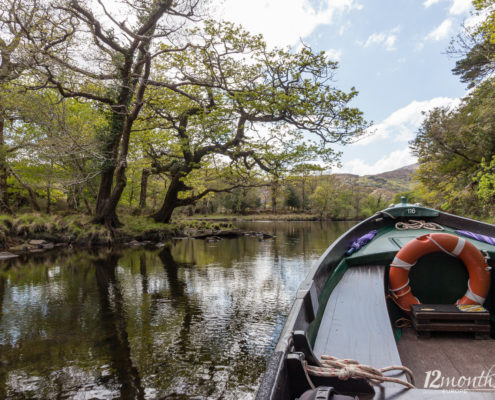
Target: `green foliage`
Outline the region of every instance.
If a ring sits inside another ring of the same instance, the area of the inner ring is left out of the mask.
[[[313,211],[317,212],[321,217],[325,216],[334,219],[344,219],[348,218],[352,210],[350,203],[350,199],[351,195],[349,190],[345,188],[333,179],[330,180],[330,181],[318,186],[314,192],[310,197]]]
[[[291,173],[301,173],[302,167],[318,160],[328,166],[337,161],[338,155],[331,147],[332,143],[346,144],[358,138],[367,126],[359,110],[349,105],[358,93],[354,89],[344,92],[335,88],[331,81],[337,64],[328,60],[323,52],[315,52],[305,47],[296,52],[267,48],[261,37],[251,35],[233,24],[207,21],[204,27],[193,30],[199,43],[183,52],[167,54],[159,68],[159,76],[166,75],[169,70],[194,71],[194,83],[177,91],[164,91],[160,88],[148,92],[151,107],[147,109],[141,122],[153,133],[147,137],[153,164],[173,182],[168,189],[168,208],[187,205],[212,191],[231,190],[239,186],[248,186],[263,173],[275,181]],[[205,173],[198,181],[196,170],[209,168],[218,166],[216,174],[222,174],[223,186],[218,181],[204,180]]]
[[[481,161],[480,169],[474,179],[474,181],[478,183],[478,188],[477,193],[480,198],[488,205],[493,205],[495,198],[495,156],[491,156],[493,157],[489,163],[483,158]]]
[[[410,190],[410,191],[401,192],[396,194],[393,199],[393,204],[401,203],[402,197],[406,197],[406,202],[412,204],[418,203],[422,203],[423,201],[418,191],[414,190]]]
[[[476,10],[476,15],[481,18],[481,22],[473,27],[466,27],[464,30],[451,45],[450,52],[463,56],[456,63],[453,73],[460,76],[461,81],[469,84],[471,88],[481,84],[485,78],[489,77],[493,72],[495,68],[495,7],[494,9],[495,1],[491,0],[472,0]]]
[[[220,198],[220,202],[225,208],[233,213],[238,213],[242,214],[246,213],[250,209],[254,209],[260,207],[260,201],[255,191],[245,188],[241,189],[235,189],[228,193],[223,194]]]
[[[358,92],[354,88],[344,91],[336,88],[333,80],[338,65],[324,54],[304,46],[296,51],[269,48],[260,35],[252,35],[233,23],[207,21],[182,32],[185,39],[195,46],[186,46],[181,52],[163,43],[144,44],[146,36],[138,37],[140,54],[131,54],[137,48],[120,48],[110,30],[91,31],[94,40],[87,43],[94,51],[87,52],[87,65],[76,65],[80,41],[78,30],[88,26],[89,20],[83,18],[69,28],[76,30],[67,41],[65,13],[79,6],[83,9],[87,5],[72,1],[56,15],[45,15],[49,19],[50,33],[43,24],[33,27],[36,33],[28,42],[35,52],[37,44],[46,50],[30,66],[49,61],[53,67],[47,77],[44,67],[27,71],[14,85],[1,87],[5,89],[0,95],[3,101],[2,110],[9,110],[9,119],[5,129],[5,144],[0,143],[0,164],[8,164],[13,173],[8,177],[10,204],[15,211],[24,210],[41,199],[40,203],[47,211],[69,209],[91,213],[98,198],[98,204],[119,204],[119,213],[137,208],[143,170],[151,172],[148,180],[148,210],[142,212],[159,210],[159,202],[166,197],[171,199],[168,208],[192,206],[201,199],[217,206],[220,200],[235,213],[261,207],[261,191],[245,189],[272,181],[282,181],[288,176],[305,178],[337,163],[340,154],[332,148],[333,143],[347,144],[357,139],[368,126],[360,110],[351,105]],[[296,188],[288,188],[286,206],[298,209],[306,206],[313,188],[307,194],[298,193]],[[140,24],[155,16],[157,21],[169,11],[159,5],[142,4]],[[76,224],[65,228],[75,235],[100,235],[106,241],[106,233],[81,228]],[[51,83],[33,91],[19,91],[14,88],[48,79]],[[150,49],[150,66],[138,60]],[[36,232],[40,227],[22,225],[26,232]],[[177,87],[170,83],[171,71],[180,83]],[[92,59],[101,61],[85,71]],[[149,76],[140,80],[149,66]],[[71,14],[76,21],[81,13]],[[12,97],[1,96],[2,93],[12,93]],[[109,171],[108,179],[99,179]],[[217,193],[231,191],[223,197]],[[158,23],[154,29],[164,28]]]
[[[293,209],[297,209],[301,208],[301,202],[293,186],[290,185],[286,188],[285,205]]]
[[[491,160],[495,152],[495,117],[494,108],[495,81],[491,79],[486,81],[464,99],[461,105],[456,110],[436,109],[429,113],[411,146],[413,150],[419,159],[420,166],[417,172],[416,178],[420,184],[418,190],[426,204],[456,213],[471,215],[485,215],[490,211],[486,206],[483,196],[488,195],[486,190],[490,175],[483,179],[484,174],[490,171],[484,160]],[[478,183],[482,182],[482,191],[479,190]]]

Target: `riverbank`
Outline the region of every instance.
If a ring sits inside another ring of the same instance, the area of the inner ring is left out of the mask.
[[[0,264],[0,301],[3,312],[0,327],[4,339],[0,359],[1,371],[15,379],[0,379],[0,393],[9,393],[10,399],[33,398],[92,398],[96,392],[99,398],[138,398],[139,393],[149,393],[151,398],[200,399],[214,398],[235,399],[253,399],[274,343],[274,337],[279,335],[297,289],[314,262],[337,236],[349,228],[348,224],[281,223],[277,229],[277,240],[260,241],[249,236],[232,240],[224,239],[210,245],[203,240],[176,240],[160,249],[150,246],[127,248],[60,249],[24,256]],[[269,224],[243,223],[245,229],[275,231]],[[119,382],[136,384],[136,396]]]
[[[192,217],[188,217],[188,221],[216,221],[223,222],[254,221],[310,221],[331,220],[329,219],[318,216],[320,215],[303,213],[285,213],[281,214],[263,213],[257,214],[238,215],[226,214],[198,215]]]
[[[65,246],[107,246],[111,245],[141,242],[149,242],[156,243],[168,240],[174,237],[184,237],[204,233],[208,231],[214,232],[232,228],[231,224],[225,223],[202,221],[182,221],[169,224],[156,223],[150,218],[139,216],[121,216],[123,226],[112,231],[104,226],[92,224],[90,216],[78,214],[60,215],[48,215],[31,213],[16,215],[0,215],[0,249],[18,252],[44,249],[42,245],[48,248]]]
[[[148,217],[127,215],[120,217],[123,226],[112,231],[104,226],[92,224],[90,216],[77,214],[61,215],[48,215],[32,213],[16,215],[0,215],[0,249],[5,252],[0,254],[0,260],[22,254],[37,253],[61,247],[91,247],[120,245],[129,246],[163,246],[164,242],[174,239],[185,238],[203,239],[207,241],[216,241],[226,238],[245,236],[254,236],[261,240],[271,238],[269,234],[263,232],[245,231],[233,228],[231,223],[227,221],[181,219],[169,224],[158,223]]]

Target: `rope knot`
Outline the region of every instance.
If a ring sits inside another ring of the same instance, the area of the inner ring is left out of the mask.
[[[351,365],[342,368],[338,371],[337,375],[338,379],[343,380],[347,380],[357,375],[358,369],[355,367]]]
[[[327,355],[322,355],[320,360],[321,366],[315,366],[309,365],[304,361],[306,376],[313,388],[310,375],[324,377],[335,377],[341,380],[347,380],[350,378],[365,379],[374,383],[391,382],[401,384],[409,388],[414,388],[414,377],[411,370],[404,366],[391,366],[378,369],[368,365],[360,364],[356,361],[351,359],[339,359],[335,357]],[[411,383],[400,379],[384,375],[383,373],[394,370],[405,372],[411,378]]]

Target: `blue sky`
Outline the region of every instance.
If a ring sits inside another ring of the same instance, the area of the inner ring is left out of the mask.
[[[316,50],[326,51],[331,58],[340,62],[336,76],[336,86],[344,91],[355,85],[359,94],[354,104],[363,111],[366,119],[374,122],[373,133],[355,144],[339,148],[343,151],[341,172],[349,172],[361,175],[379,173],[416,162],[409,150],[408,143],[414,136],[423,119],[422,112],[438,106],[455,106],[466,93],[466,87],[451,72],[456,60],[446,53],[450,40],[462,30],[462,24],[472,25],[475,20],[470,0],[220,0],[221,5],[216,12],[225,18],[241,24],[254,33],[262,33],[270,45],[298,47],[302,40]]]

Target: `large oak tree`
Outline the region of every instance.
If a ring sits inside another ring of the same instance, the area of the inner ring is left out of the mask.
[[[155,221],[168,222],[175,208],[192,204],[208,193],[229,190],[244,185],[239,179],[249,173],[264,173],[278,176],[305,162],[317,160],[329,166],[338,156],[329,145],[333,143],[344,144],[357,139],[367,125],[359,110],[348,105],[357,94],[354,89],[344,92],[334,87],[333,79],[337,64],[327,59],[324,53],[314,52],[305,46],[295,53],[280,49],[269,49],[260,36],[252,36],[240,28],[228,23],[217,23],[209,21],[204,28],[189,32],[194,44],[183,52],[163,58],[159,72],[151,83],[156,89],[148,92],[149,97],[147,120],[154,123],[153,128],[162,132],[162,140],[150,147],[155,168],[167,174],[169,183],[162,206],[154,215]],[[194,171],[203,168],[208,164],[217,164],[223,161],[228,163],[231,172],[236,179],[223,186],[207,186],[198,191],[188,184],[188,179]],[[159,90],[167,87],[161,83],[172,73],[181,86],[181,92]]]
[[[111,10],[102,0],[87,2],[75,0],[53,0],[42,3],[46,22],[36,30],[24,30],[31,46],[33,62],[31,66],[37,77],[37,82],[30,87],[56,88],[63,97],[85,99],[98,105],[108,115],[108,129],[101,134],[101,151],[104,157],[101,167],[100,181],[95,211],[94,222],[103,223],[112,228],[119,225],[116,209],[126,184],[126,171],[130,137],[133,125],[144,105],[144,97],[157,56],[181,51],[191,45],[184,41],[181,32],[186,21],[194,17],[198,1],[193,0],[178,2],[170,0],[124,0],[115,3]],[[167,83],[171,88],[175,87],[173,83]]]

